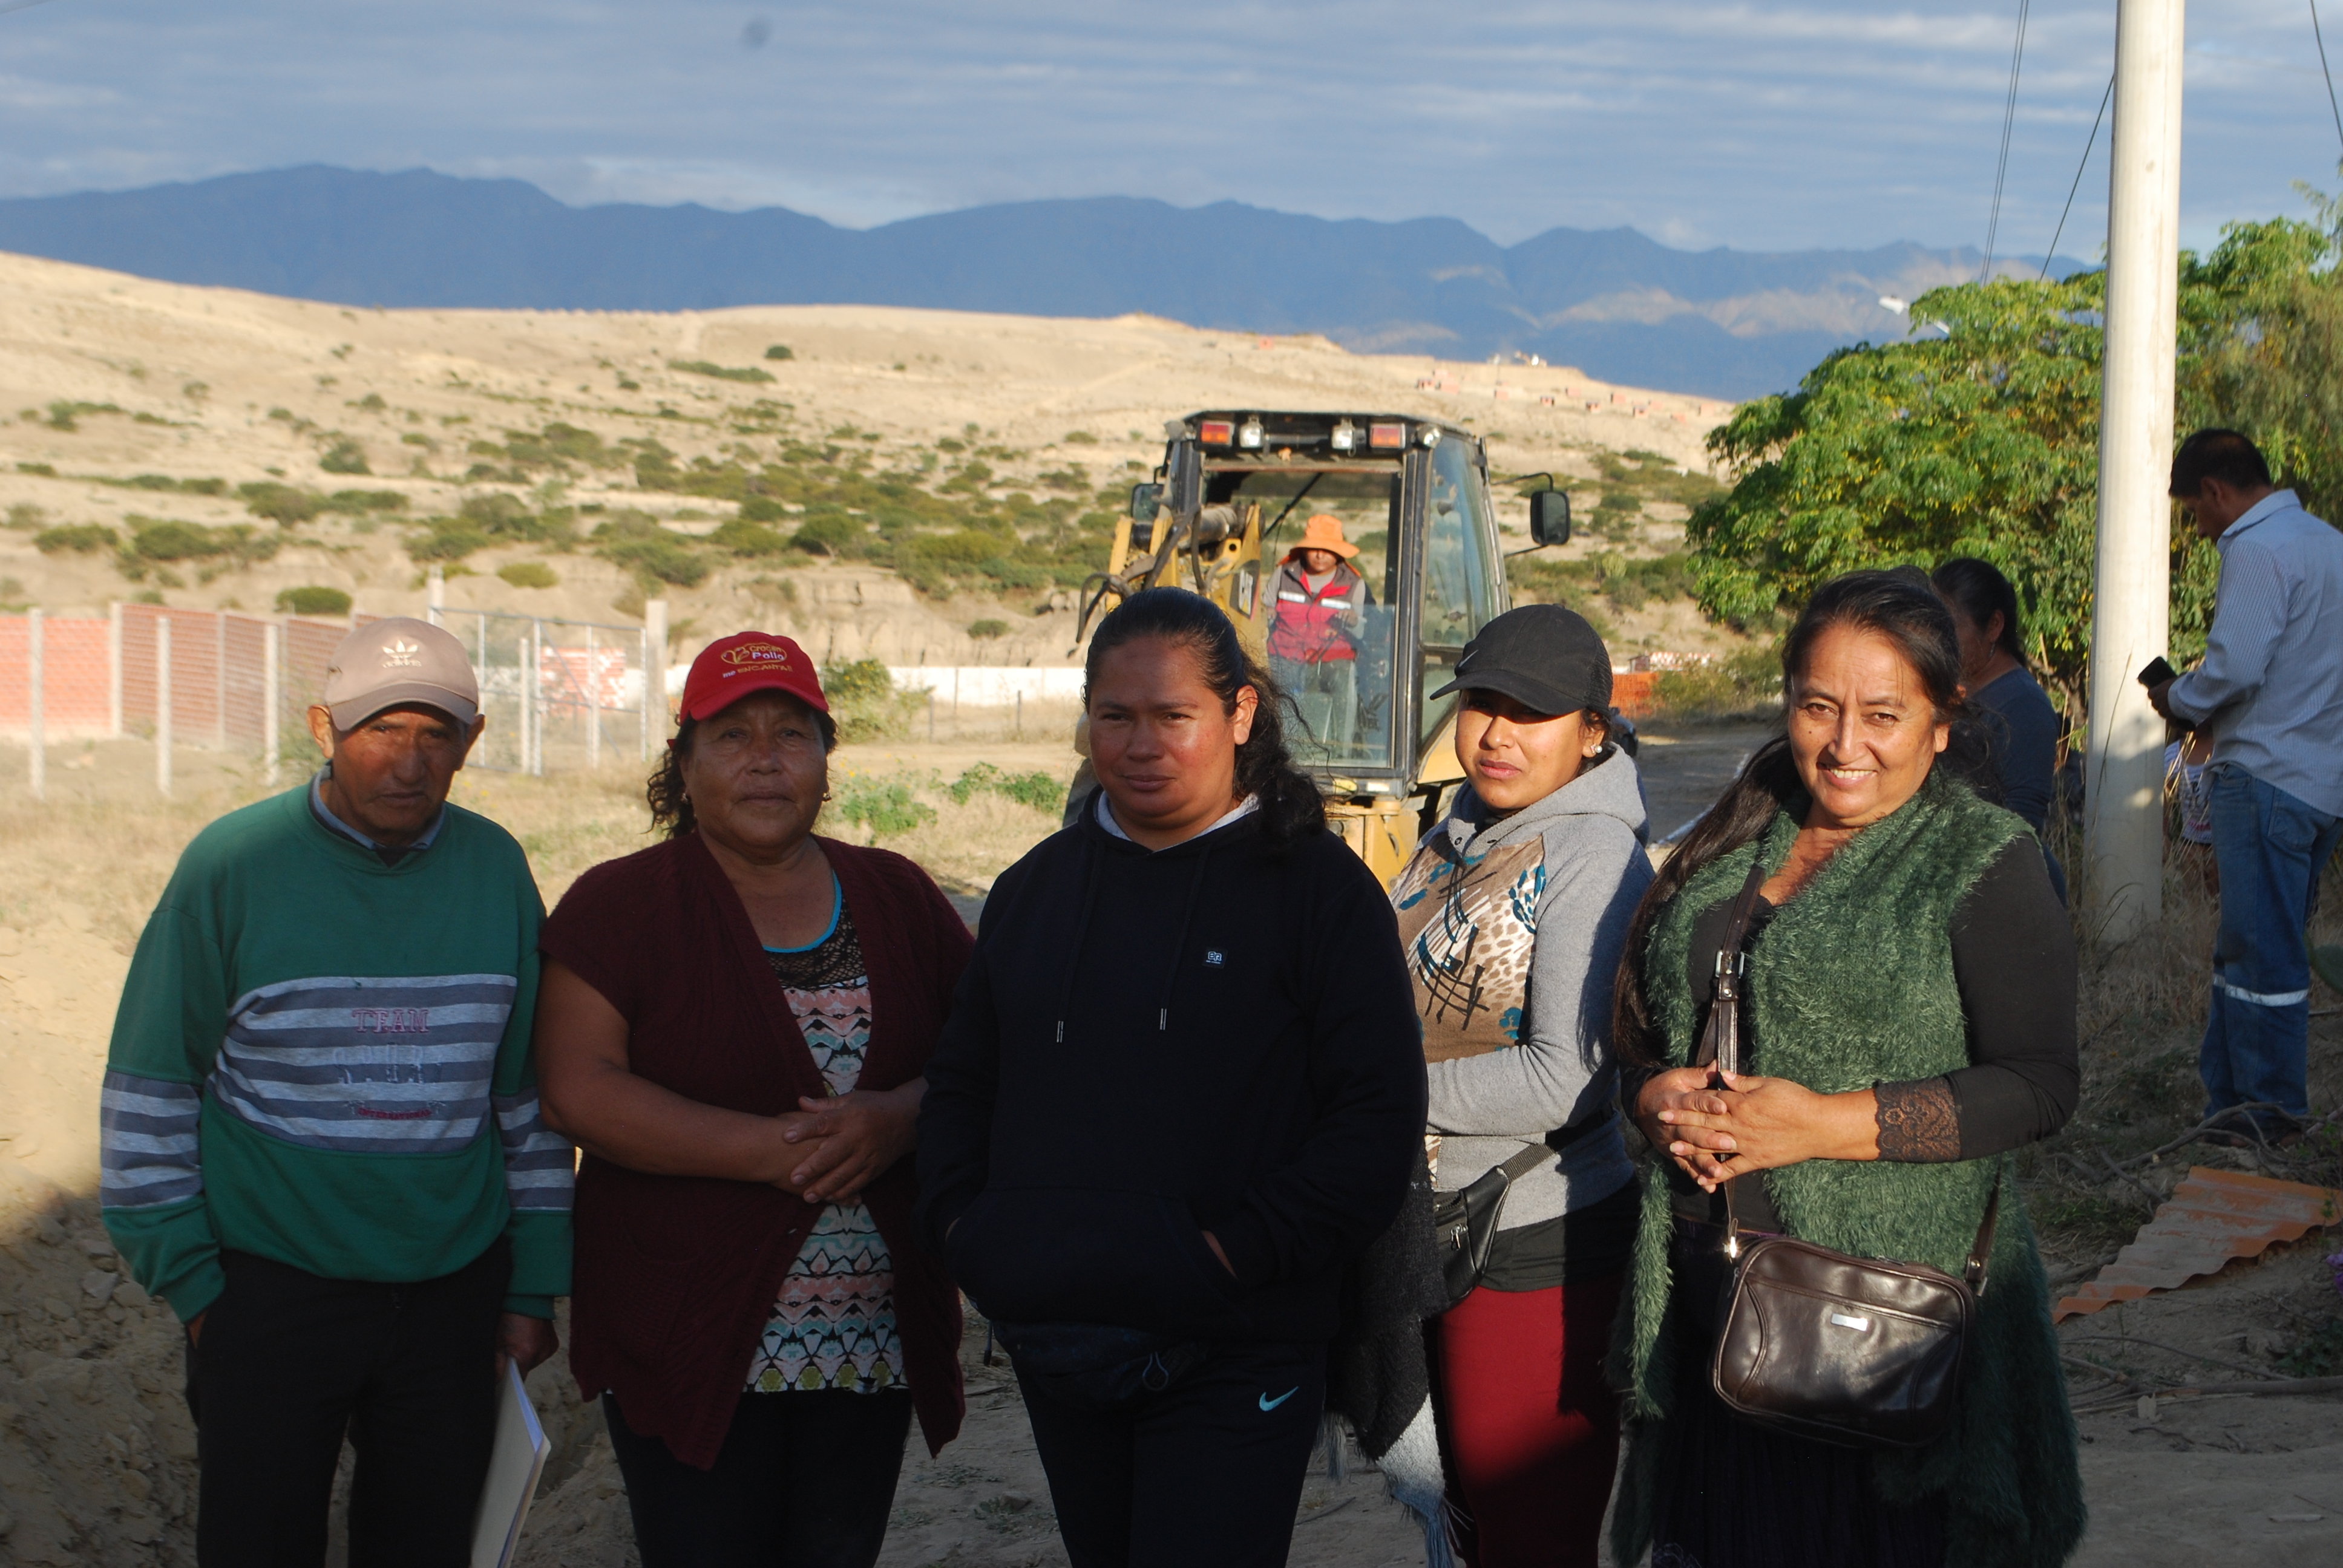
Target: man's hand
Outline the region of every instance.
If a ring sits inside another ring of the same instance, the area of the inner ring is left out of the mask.
[[[509,1312],[500,1314],[498,1336],[497,1372],[501,1378],[508,1362],[517,1364],[524,1378],[559,1350],[559,1339],[551,1321]]]
[[[2176,717],[2168,703],[2168,692],[2174,681],[2167,680],[2147,688],[2147,696],[2152,707],[2157,713],[2169,722],[2181,722]]]
[[[926,1086],[922,1079],[892,1091],[856,1091],[840,1097],[801,1099],[807,1118],[782,1133],[786,1142],[821,1141],[789,1174],[786,1184],[797,1189],[807,1202],[851,1201],[867,1184],[914,1151],[918,1111]]]

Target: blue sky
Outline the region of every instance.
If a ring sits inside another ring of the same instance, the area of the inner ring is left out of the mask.
[[[1030,198],[1121,194],[1194,205],[1223,198],[1333,217],[1455,216],[1507,243],[1553,226],[1634,226],[1671,244],[1768,249],[1984,242],[2017,0],[1984,5],[1433,3],[1408,0],[1138,5],[1113,0],[871,0],[801,4],[283,0],[51,0],[0,16],[0,196],[112,188],[308,162],[525,177],[566,200],[785,206],[858,226],[940,209]],[[2335,188],[2339,146],[2303,0],[2199,0],[2190,7],[2185,236],[2205,246],[2228,219],[2303,212],[2292,180]],[[2038,252],[2049,239],[2111,67],[2115,5],[2039,0],[2033,7],[1998,250]],[[2106,132],[2102,129],[2061,251],[2090,256],[2105,234]],[[2343,67],[2343,0],[2325,0],[2332,57]]]

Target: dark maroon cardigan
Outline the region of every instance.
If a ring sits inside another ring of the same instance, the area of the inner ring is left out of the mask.
[[[587,1154],[577,1182],[570,1362],[583,1396],[615,1392],[632,1430],[662,1438],[683,1462],[712,1468],[779,1287],[819,1212],[796,1196],[759,1182],[640,1173]],[[540,950],[600,990],[628,1020],[629,1065],[635,1073],[695,1101],[767,1116],[798,1110],[799,1096],[828,1092],[737,891],[695,833],[588,870],[544,924]],[[973,945],[965,925],[926,874],[902,856],[821,839],[866,957],[872,1000],[871,1037],[859,1086],[885,1091],[921,1076]],[[915,1161],[907,1157],[866,1188],[863,1195],[893,1260],[895,1308],[909,1388],[931,1453],[957,1434],[965,1409],[958,1352],[961,1323],[959,1292],[940,1261],[923,1248],[913,1222]]]

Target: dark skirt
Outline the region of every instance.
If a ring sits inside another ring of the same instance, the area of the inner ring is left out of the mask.
[[[1718,1400],[1709,1383],[1714,1312],[1727,1280],[1718,1228],[1678,1221],[1670,1256],[1680,1310],[1674,1415],[1665,1424],[1658,1476],[1652,1568],[1941,1568],[1945,1559],[1945,1508],[1940,1495],[1902,1507],[1882,1502],[1873,1483],[1871,1452],[1785,1434],[1743,1421]]]

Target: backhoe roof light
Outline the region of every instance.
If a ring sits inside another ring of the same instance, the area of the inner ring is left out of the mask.
[[[1358,444],[1358,429],[1353,422],[1346,418],[1334,425],[1330,436],[1330,443],[1332,449],[1338,452],[1348,453],[1355,450]]]
[[[1370,447],[1375,449],[1400,449],[1405,446],[1405,426],[1399,423],[1376,423],[1370,426],[1369,437]]]
[[[1234,427],[1233,422],[1227,420],[1205,420],[1200,426],[1199,440],[1202,445],[1227,446],[1232,443]]]
[[[1258,449],[1262,447],[1264,433],[1261,420],[1256,417],[1249,417],[1237,432],[1238,446],[1249,449]]]

